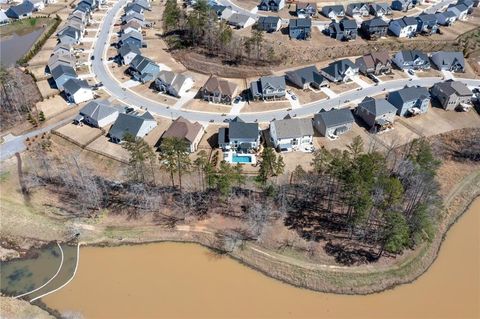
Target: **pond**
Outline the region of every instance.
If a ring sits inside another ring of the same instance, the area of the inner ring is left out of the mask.
[[[164,243],[106,248],[88,247],[81,248],[79,266],[75,277],[65,288],[41,299],[49,306],[63,312],[79,312],[86,318],[301,318],[479,318],[480,282],[479,274],[480,266],[480,199],[477,199],[469,210],[449,232],[437,259],[427,273],[411,284],[400,286],[392,290],[367,296],[350,296],[321,293],[296,288],[267,277],[227,257],[219,257],[207,249],[194,244]]]
[[[15,65],[17,60],[19,60],[23,55],[29,51],[32,46],[41,35],[44,31],[44,28],[40,28],[32,31],[26,34],[22,34],[16,33],[12,35],[8,36],[2,36],[0,40],[0,63],[5,67],[10,67]]]

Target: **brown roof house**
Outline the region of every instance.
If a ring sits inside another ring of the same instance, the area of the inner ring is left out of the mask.
[[[392,65],[391,64],[391,60],[389,55],[387,51],[376,51],[378,52],[373,52],[356,59],[355,64],[359,68],[359,72],[367,76],[371,74],[378,75],[385,73],[390,73]]]
[[[190,153],[196,151],[199,143],[202,137],[204,132],[204,128],[201,124],[197,122],[193,123],[184,118],[180,116],[174,121],[172,123],[162,136],[162,140],[166,138],[175,138],[185,140],[189,146],[188,150]]]
[[[206,101],[212,102],[214,103],[231,104],[237,91],[237,85],[228,81],[220,79],[213,76],[209,78],[200,91],[202,98]]]

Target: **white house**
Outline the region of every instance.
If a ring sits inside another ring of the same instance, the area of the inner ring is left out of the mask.
[[[462,4],[459,4],[448,8],[447,11],[450,11],[454,13],[456,17],[457,20],[466,20],[468,12],[468,8],[466,5]]]
[[[310,118],[299,119],[285,118],[286,119],[271,121],[270,128],[270,135],[273,145],[281,151],[291,151],[311,149],[314,134],[312,122]]]
[[[80,110],[79,115],[75,118],[75,122],[83,122],[94,127],[104,127],[116,121],[119,114],[118,110],[114,106],[113,108],[107,100],[93,100],[88,103]]]
[[[418,23],[416,19],[412,17],[402,17],[404,18],[393,20],[391,20],[389,24],[389,30],[398,37],[402,38],[405,37],[411,37],[415,35],[417,30],[417,27]]]
[[[242,28],[247,28],[255,24],[255,20],[251,17],[250,16],[238,13],[233,13],[227,20],[228,24],[234,27],[239,29]]]
[[[158,77],[155,81],[155,86],[158,91],[166,93],[176,97],[181,97],[189,90],[193,87],[193,83],[194,83],[193,79],[182,74],[176,74],[170,71],[163,70],[159,73]]]
[[[44,0],[26,0],[29,2],[33,5],[34,9],[34,11],[41,11],[45,8],[45,4]]]
[[[78,104],[89,100],[93,99],[93,89],[89,86],[87,81],[74,78],[75,79],[68,79],[63,86],[64,92],[67,98],[70,102]]]

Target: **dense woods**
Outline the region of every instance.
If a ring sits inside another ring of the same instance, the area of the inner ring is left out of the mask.
[[[253,29],[250,37],[239,36],[234,33],[229,25],[224,21],[219,21],[217,15],[210,7],[205,0],[201,0],[196,3],[191,11],[182,10],[175,0],[167,0],[163,17],[163,25],[164,35],[171,49],[180,49],[187,48],[196,50],[203,53],[208,56],[221,58],[225,63],[234,64],[240,64],[244,63],[260,65],[266,65],[278,62],[278,58],[275,53],[274,49],[265,42],[261,31]]]
[[[31,151],[35,156],[28,160],[29,173],[25,177],[25,192],[30,192],[40,186],[49,187],[62,197],[62,203],[71,203],[72,216],[94,216],[105,208],[113,214],[127,214],[132,218],[149,214],[161,225],[172,227],[178,224],[206,218],[218,214],[236,221],[237,227],[219,230],[219,242],[231,248],[232,240],[237,244],[249,240],[276,242],[276,248],[289,246],[295,249],[298,243],[306,250],[312,244],[321,244],[325,252],[343,264],[356,264],[375,261],[385,254],[392,256],[432,238],[432,234],[440,209],[439,187],[434,177],[441,162],[436,159],[428,141],[421,139],[383,154],[375,149],[366,151],[359,136],[344,151],[323,149],[316,150],[309,171],[298,166],[288,179],[288,183],[279,183],[276,177],[284,174],[283,158],[272,149],[266,147],[261,156],[258,175],[253,177],[243,174],[241,165],[231,165],[201,152],[191,161],[184,141],[172,138],[163,141],[158,152],[141,139],[127,138],[123,146],[132,155],[122,181],[115,181],[101,177],[74,156],[59,158],[52,155],[48,147],[37,147]],[[276,238],[283,228],[298,236],[295,240]],[[270,229],[270,234],[266,236],[266,229]],[[167,176],[162,181],[160,175]]]

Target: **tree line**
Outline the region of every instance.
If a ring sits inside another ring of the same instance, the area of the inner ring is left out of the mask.
[[[386,253],[397,254],[432,238],[435,223],[440,210],[439,186],[435,179],[440,162],[436,159],[428,141],[421,139],[386,153],[374,149],[365,151],[361,138],[357,136],[345,151],[321,149],[315,151],[309,170],[298,166],[291,174],[287,182],[279,182],[277,177],[284,174],[285,164],[282,156],[266,146],[259,158],[257,176],[245,176],[241,165],[212,160],[204,150],[191,157],[186,140],[174,138],[164,138],[157,152],[141,138],[126,136],[123,146],[130,154],[130,160],[125,170],[125,180],[121,182],[101,177],[75,157],[53,160],[48,149],[38,148],[31,160],[26,190],[41,186],[55,187],[55,192],[65,198],[64,202],[75,202],[75,216],[85,214],[90,215],[107,208],[113,213],[126,212],[131,215],[153,214],[158,223],[171,227],[190,218],[202,218],[210,214],[222,214],[241,221],[242,227],[223,231],[218,239],[231,245],[245,240],[260,240],[266,227],[280,221],[288,229],[292,230],[307,243],[326,242],[325,250],[340,262],[347,264],[375,261]],[[159,182],[159,174],[167,174],[169,182]]]
[[[163,28],[164,34],[170,47],[174,49],[190,48],[201,49],[208,55],[213,55],[225,59],[227,62],[240,64],[245,63],[260,65],[265,65],[278,62],[278,58],[272,46],[265,42],[263,32],[253,29],[250,37],[238,36],[234,34],[231,27],[224,21],[219,21],[217,14],[208,4],[205,0],[201,0],[197,1],[192,10],[188,12],[179,7],[176,0],[167,0],[163,16]]]

